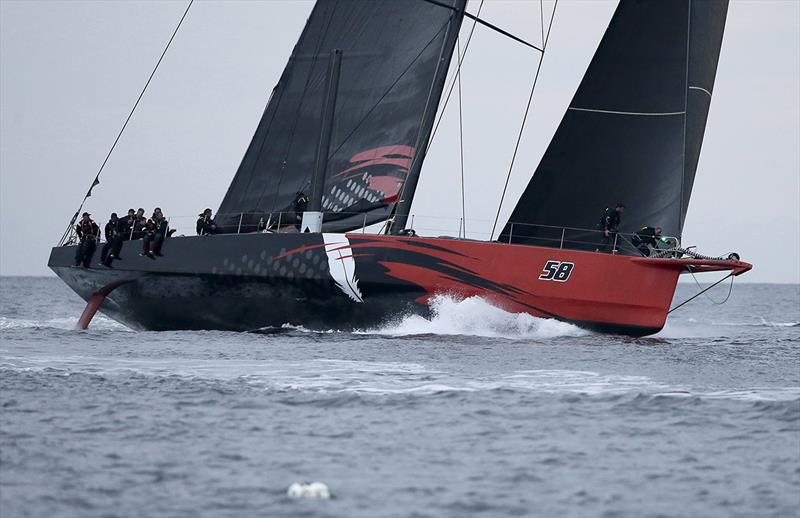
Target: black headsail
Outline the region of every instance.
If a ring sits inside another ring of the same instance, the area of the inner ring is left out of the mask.
[[[596,228],[605,207],[618,203],[626,204],[621,231],[632,232],[644,225],[661,226],[666,235],[681,236],[711,99],[727,10],[727,0],[621,0],[587,71],[539,166],[499,237],[500,241],[560,247],[561,230],[530,226],[535,225],[581,228]],[[566,239],[585,243],[564,245],[574,248],[594,249],[597,245],[595,236],[573,232]]]
[[[328,60],[332,49],[342,49],[342,59],[322,208],[326,213],[323,231],[341,231],[387,219],[392,212],[418,147],[425,148],[432,128],[425,111],[436,110],[467,0],[445,0],[445,6],[419,0],[368,1],[356,0],[318,0],[283,73],[274,90],[246,153],[219,209],[217,219],[222,226],[251,230],[261,218],[292,210],[292,202],[298,192],[309,193],[318,142]]]

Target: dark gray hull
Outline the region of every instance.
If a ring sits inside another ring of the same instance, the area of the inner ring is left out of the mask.
[[[105,293],[106,297],[100,309],[102,313],[134,329],[161,330],[184,329],[209,329],[245,331],[291,324],[316,329],[343,329],[364,328],[379,324],[392,316],[411,312],[425,314],[428,306],[414,302],[425,290],[381,275],[378,280],[361,277],[358,290],[369,295],[369,304],[355,303],[336,283],[331,274],[321,234],[245,234],[198,237],[180,237],[167,239],[163,248],[164,256],[153,259],[141,256],[141,241],[125,242],[121,255],[124,260],[114,262],[110,269],[99,264],[99,251],[88,269],[74,266],[75,246],[53,248],[48,266],[83,299],[88,300],[96,293]],[[365,265],[358,270],[365,275],[370,270]],[[280,258],[292,250],[291,256]]]

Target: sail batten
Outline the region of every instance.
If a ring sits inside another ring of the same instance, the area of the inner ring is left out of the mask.
[[[443,87],[441,58],[452,54],[466,0],[447,0],[448,8],[418,0],[394,0],[390,2],[366,2],[358,0],[318,0],[268,104],[228,191],[219,208],[220,224],[223,228],[243,223],[244,230],[255,228],[259,220],[284,212],[283,223],[294,223],[294,200],[300,191],[308,195],[321,125],[320,120],[328,58],[332,49],[341,49],[343,56],[323,190],[322,209],[326,214],[323,231],[343,231],[386,219],[392,212],[409,172],[408,159],[415,156],[419,141],[426,142],[432,126],[424,116],[427,107],[436,106]]]
[[[672,112],[644,112],[622,111],[574,107],[568,107],[569,110],[581,111],[617,115],[644,116],[668,116],[683,115],[687,112],[685,110]]]
[[[712,96],[712,95],[711,91],[710,91],[705,88],[699,86],[693,85],[691,85],[687,88],[690,90],[698,90],[706,94],[710,97]]]

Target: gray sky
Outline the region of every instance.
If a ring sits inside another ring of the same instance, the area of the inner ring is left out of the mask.
[[[0,273],[4,275],[47,275],[46,260],[87,188],[187,3],[177,2],[0,1]],[[86,206],[101,223],[111,211],[160,205],[179,228],[190,228],[196,214],[207,206],[216,208],[227,188],[313,3],[297,0],[196,2]],[[700,163],[685,228],[684,242],[712,256],[734,250],[756,265],[743,282],[800,282],[800,71],[800,1],[732,0]],[[534,51],[478,27],[463,67],[466,208],[468,237],[482,238],[491,228],[538,57]],[[560,1],[534,102],[501,217],[505,221],[547,146],[614,11],[615,1]],[[456,101],[452,99],[425,165],[414,206],[415,225],[431,234],[456,233],[461,212]],[[481,16],[534,42],[541,41],[539,1],[487,0]],[[545,2],[545,16],[552,10],[553,0]],[[471,24],[465,20],[463,36]]]

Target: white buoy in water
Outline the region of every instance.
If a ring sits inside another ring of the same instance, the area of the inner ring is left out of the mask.
[[[326,484],[319,482],[313,482],[308,484],[299,482],[292,483],[287,490],[287,496],[294,498],[321,499],[330,499],[331,497],[330,490]]]
[[[296,482],[290,485],[287,491],[287,495],[292,498],[299,498],[303,497],[305,484],[300,483]]]

